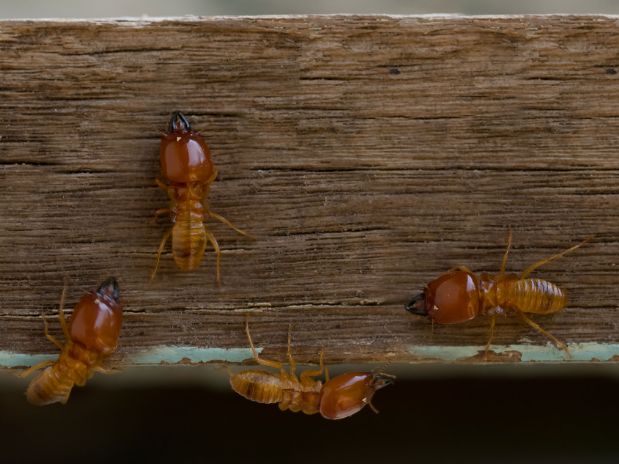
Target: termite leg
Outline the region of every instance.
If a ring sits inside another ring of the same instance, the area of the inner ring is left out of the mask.
[[[319,369],[311,370],[306,370],[300,374],[300,381],[302,385],[307,385],[312,383],[311,378],[317,376],[322,375],[322,373],[326,371],[325,377],[327,382],[329,379],[329,374],[324,365],[324,350],[321,350],[320,352]]]
[[[206,206],[207,214],[210,216],[226,225],[238,233],[247,237],[254,239],[252,235],[238,228],[234,224],[224,217],[216,213],[211,211]],[[207,195],[210,188],[210,184],[214,182],[218,175],[218,171],[215,169],[212,174],[209,178],[205,183],[206,187],[205,196]]]
[[[19,378],[24,378],[28,376],[33,372],[51,366],[55,364],[55,361],[51,360],[47,360],[38,363],[25,370],[18,374]]]
[[[254,239],[256,238],[252,236],[252,235],[240,229],[234,225],[234,224],[224,217],[210,210],[208,210],[208,215],[221,222],[229,227],[238,233],[249,238]]]
[[[530,326],[535,330],[551,340],[556,347],[564,351],[569,355],[570,355],[569,349],[565,343],[561,341],[551,334],[544,329],[538,324],[525,315],[522,311],[517,311],[517,312],[523,320],[526,323]]]
[[[154,213],[154,216],[152,220],[153,223],[157,221],[158,220],[160,216],[169,215],[171,215],[172,210],[169,208],[159,208],[161,209],[157,209]]]
[[[207,186],[214,182],[218,175],[218,171],[215,167],[213,170],[213,172],[209,178],[205,182]]]
[[[301,381],[301,385],[311,385],[313,382],[311,377],[316,377],[325,373],[325,382],[329,382],[329,370],[325,366],[325,354],[324,350],[320,350],[320,363],[317,369],[306,371],[301,372],[299,379]]]
[[[92,371],[105,374],[114,374],[119,373],[122,371],[118,369],[108,368],[101,366],[96,366],[92,368]]]
[[[66,277],[65,279],[63,288],[59,305],[59,319],[62,330],[65,340],[70,341],[71,338],[67,322],[66,321],[64,313],[64,306],[68,284]]]
[[[499,274],[501,277],[505,272],[509,253],[512,243],[512,233],[511,228],[508,233],[507,244],[507,246],[502,259],[502,262]]]
[[[214,235],[207,229],[205,229],[205,234],[208,240],[213,246],[216,257],[216,279],[217,285],[221,285],[220,273],[220,269],[221,253],[220,248],[216,239]]]
[[[170,187],[158,178],[154,180],[155,181],[158,187],[166,191],[167,192],[169,188]]]
[[[210,186],[216,179],[218,175],[218,173],[217,169],[214,169],[214,170],[210,177],[205,181],[204,186],[203,199],[203,203],[205,207],[206,211],[208,208],[205,203],[204,198],[205,200],[208,196],[210,191]]]
[[[155,266],[152,272],[151,271],[150,280],[152,281],[154,278],[158,269],[161,255],[164,249],[166,243],[172,232],[172,229],[168,229],[164,234],[160,243],[157,253]]]
[[[525,279],[536,269],[540,267],[545,264],[549,263],[580,247],[592,239],[594,237],[589,237],[577,244],[561,252],[544,259],[538,261],[534,263],[528,267],[523,271],[521,275],[521,279]]]
[[[59,349],[61,350],[63,349],[63,345],[53,336],[49,333],[47,320],[43,316],[44,328],[44,332],[47,339],[52,343]]]
[[[157,178],[155,181],[158,187],[165,191],[167,195],[171,198],[174,198],[174,188],[173,188]]]
[[[489,338],[486,344],[484,352],[485,352],[485,359],[487,362],[488,358],[489,349],[490,347],[494,336],[494,332],[496,320],[496,314],[493,314],[490,318]]]
[[[283,369],[282,363],[276,361],[264,359],[259,356],[256,350],[254,345],[250,334],[248,321],[246,321],[245,329],[248,340],[253,356],[253,357],[258,364],[261,365],[278,369],[285,373]]]
[[[291,324],[289,324],[288,333],[287,355],[288,356],[289,366],[291,376],[296,378],[296,363],[292,355],[291,340]]]

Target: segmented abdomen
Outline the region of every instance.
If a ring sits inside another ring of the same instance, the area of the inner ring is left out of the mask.
[[[245,398],[256,402],[268,404],[281,402],[283,389],[282,391],[281,379],[277,376],[267,371],[253,370],[249,370],[233,374],[230,378],[230,383],[233,390]]]
[[[178,204],[172,234],[172,248],[174,259],[178,267],[182,270],[188,271],[196,269],[200,264],[205,252],[206,244],[206,236],[204,222],[204,212],[202,204],[197,201],[190,201],[190,202]]]
[[[288,409],[293,412],[303,411],[307,415],[319,412],[321,382],[315,380],[309,385],[303,385],[295,378],[283,379],[279,376],[266,371],[256,370],[250,370],[233,374],[230,378],[230,383],[234,391],[249,400],[266,404],[279,403],[279,409],[283,411]]]
[[[74,359],[68,354],[68,350],[64,350],[61,354],[57,362],[52,366],[47,368],[37,377],[33,379],[29,385],[26,393],[27,399],[31,404],[42,406],[58,402],[65,404],[74,385],[83,385],[90,374],[90,369],[83,363],[78,360]]]
[[[552,283],[541,279],[520,279],[507,282],[508,288],[506,294],[506,301],[500,305],[515,308],[521,311],[540,314],[549,314],[557,312],[564,308],[567,302],[566,294],[559,287]]]

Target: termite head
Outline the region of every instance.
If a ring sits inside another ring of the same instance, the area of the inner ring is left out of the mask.
[[[332,379],[325,383],[321,391],[320,406],[320,412],[322,416],[328,419],[342,419],[350,416],[356,413],[368,405],[376,412],[378,412],[371,403],[372,398],[375,392],[393,383],[396,377],[380,372],[364,373],[349,373],[343,374]]]
[[[114,277],[110,277],[101,284],[96,291],[85,294],[78,302],[73,312],[70,323],[70,333],[72,342],[78,342],[90,350],[106,355],[115,350],[119,336],[122,323],[122,307],[120,303],[120,292],[118,284]]]
[[[473,319],[479,313],[479,301],[477,280],[475,276],[465,270],[454,270],[446,273],[429,283],[423,292],[413,298],[404,308],[408,311],[416,315],[429,316],[435,323],[444,324],[460,323]]]
[[[192,130],[189,121],[180,111],[173,111],[168,124],[167,132],[162,135],[160,147],[160,161],[163,176],[170,182],[184,184],[192,182],[206,182],[211,178],[214,172],[214,166],[211,159],[209,149],[203,137],[197,132]]]

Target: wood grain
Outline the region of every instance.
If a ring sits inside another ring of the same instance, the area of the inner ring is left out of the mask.
[[[126,357],[152,346],[247,347],[242,324],[249,313],[254,338],[268,356],[284,355],[288,325],[292,323],[294,348],[300,360],[310,360],[324,346],[328,362],[415,361],[409,346],[477,346],[485,344],[488,322],[482,319],[458,326],[436,326],[406,313],[402,304],[438,274],[460,263],[479,271],[497,272],[509,227],[515,234],[509,268],[516,271],[594,234],[593,242],[536,274],[563,286],[570,296],[569,309],[552,318],[537,318],[551,333],[570,342],[619,343],[619,226],[619,24],[616,18],[568,16],[477,18],[335,16],[331,17],[225,18],[150,21],[0,21],[0,349],[20,353],[53,353],[55,349],[43,336],[41,314],[55,315],[64,277],[69,276],[69,304],[108,275],[118,276],[127,310],[120,357]],[[159,136],[173,110],[182,110],[209,143],[221,177],[211,192],[211,208],[258,237],[252,242],[217,224],[211,225],[223,249],[221,289],[215,286],[212,252],[197,273],[178,272],[167,250],[156,282],[147,281],[165,225],[150,222],[155,209],[166,206],[166,197],[156,186]],[[544,345],[547,341],[512,319],[498,322],[496,344]]]

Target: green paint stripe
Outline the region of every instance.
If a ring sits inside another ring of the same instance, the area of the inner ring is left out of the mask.
[[[193,363],[216,361],[220,361],[237,363],[252,358],[252,351],[248,348],[199,348],[188,346],[158,346],[130,357],[129,361],[139,365],[150,365],[164,363],[180,363],[184,358]],[[258,353],[262,351],[262,348],[257,348]]]
[[[525,345],[521,344],[507,345],[492,345],[491,350],[497,353],[504,353],[510,351],[520,352],[522,362],[589,362],[593,360],[609,361],[615,356],[619,357],[619,344],[601,344],[593,342],[567,344],[571,355],[567,356],[565,352],[559,350],[551,344],[543,345]],[[424,359],[434,359],[442,361],[456,361],[472,357],[484,350],[485,346],[414,346],[408,346],[408,352],[413,356]]]
[[[164,363],[176,364],[185,359],[192,363],[218,361],[236,363],[252,358],[252,351],[248,348],[201,348],[189,346],[157,346],[147,350],[143,351],[126,358],[127,363],[141,365],[154,365]],[[54,360],[58,358],[58,355],[45,355],[41,354],[33,355],[18,353],[7,351],[0,351],[0,368],[27,367],[46,360]],[[256,348],[258,353],[262,352],[262,348]]]
[[[14,353],[9,351],[0,351],[0,367],[28,367],[44,361],[57,359],[58,355],[31,355],[18,353]]]
[[[122,360],[130,364],[143,365],[155,365],[163,363],[177,364],[185,360],[192,363],[219,361],[234,363],[238,363],[252,358],[251,350],[247,348],[201,348],[189,346],[157,346],[128,357]],[[521,362],[573,362],[610,361],[614,356],[619,361],[619,344],[601,344],[593,342],[569,344],[571,358],[567,357],[563,351],[556,349],[552,344],[542,345],[494,345],[490,348],[497,353],[504,353],[510,351],[516,351],[522,353]],[[413,345],[406,348],[409,354],[420,360],[451,362],[473,357],[484,350],[485,346],[435,346]],[[6,351],[0,351],[0,368],[27,367],[43,361],[57,359],[57,355],[31,355]],[[257,348],[258,352],[262,352],[262,348]]]

